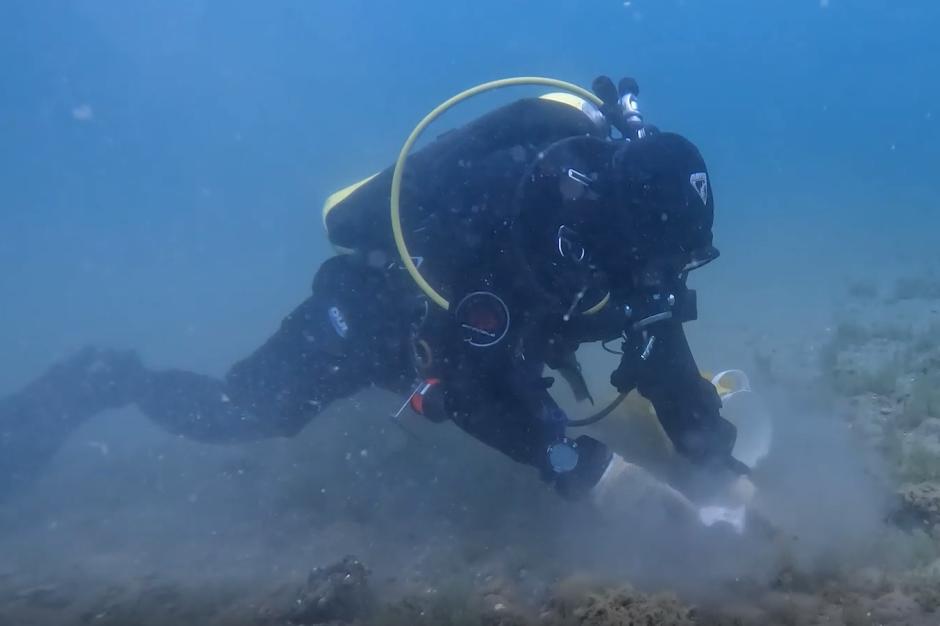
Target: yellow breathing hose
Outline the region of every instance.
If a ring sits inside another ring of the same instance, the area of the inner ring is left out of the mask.
[[[393,174],[390,197],[391,223],[395,243],[403,265],[423,293],[432,301],[446,311],[450,305],[448,301],[426,281],[419,271],[407,248],[402,229],[400,211],[401,189],[406,160],[413,146],[427,127],[445,112],[463,101],[482,93],[512,86],[540,86],[549,87],[572,93],[598,106],[603,106],[603,101],[591,92],[577,85],[568,82],[550,78],[529,76],[503,79],[487,82],[468,89],[452,97],[439,105],[423,118],[407,138],[398,156]]]

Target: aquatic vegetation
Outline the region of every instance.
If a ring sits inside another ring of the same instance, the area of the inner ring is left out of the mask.
[[[897,324],[886,324],[874,325],[871,330],[871,334],[872,338],[886,341],[905,342],[911,341],[916,334],[910,324],[901,325]]]
[[[830,345],[834,350],[839,351],[855,346],[863,345],[871,339],[872,335],[871,330],[856,322],[850,321],[844,321],[837,325],[831,339]]]
[[[918,334],[912,343],[911,348],[914,353],[918,355],[922,355],[940,349],[940,323],[933,322],[925,330]],[[935,365],[940,369],[940,362]]]
[[[774,363],[772,353],[760,351],[755,351],[753,358],[754,370],[755,378],[758,378],[768,384],[774,384],[776,381],[776,376],[774,370]]]
[[[913,597],[918,604],[927,612],[933,613],[940,609],[940,561],[935,560],[909,573],[902,582],[902,588]]]
[[[935,535],[940,532],[940,484],[933,482],[923,482],[919,483],[909,483],[902,486],[898,491],[907,512],[923,525],[933,527]],[[940,538],[935,536],[934,539]]]
[[[935,453],[924,446],[915,446],[907,452],[906,452],[900,468],[900,472],[902,477],[908,480],[936,480],[940,479],[940,458]]]
[[[624,586],[616,589],[606,589],[588,593],[583,596],[572,596],[569,589],[551,602],[550,609],[540,622],[546,626],[564,626],[570,624],[590,624],[598,626],[617,626],[625,624],[641,624],[653,626],[693,626],[696,622],[694,609],[682,604],[674,594],[666,593],[649,595],[641,593],[628,586]]]
[[[905,425],[913,428],[919,425],[928,417],[940,417],[940,371],[923,374],[915,378],[910,390],[910,394],[905,401],[901,416]]]
[[[880,453],[887,465],[887,469],[894,474],[899,474],[904,461],[904,454],[905,450],[904,446],[903,433],[898,429],[887,429],[876,446],[876,450]]]
[[[865,393],[873,393],[878,395],[887,396],[895,392],[899,377],[905,373],[904,360],[898,357],[892,357],[867,369],[852,366],[836,365],[829,373],[829,379],[834,389],[843,394],[849,396],[859,395]]]
[[[840,355],[849,349],[864,345],[871,339],[871,331],[862,325],[852,321],[843,321],[838,324],[823,347],[820,354],[821,365],[825,374],[832,374],[837,368]]]
[[[900,379],[912,371],[916,362],[932,343],[934,330],[917,334],[911,324],[888,323],[873,325],[863,325],[855,321],[843,321],[837,325],[820,353],[820,364],[822,375],[832,389],[843,395],[852,396],[867,393],[889,396],[897,395]]]
[[[926,566],[934,562],[940,555],[937,543],[928,531],[923,528],[917,528],[906,530],[894,527],[889,527],[883,537],[875,538],[873,554],[880,561],[880,566],[888,570],[903,571]]]
[[[896,281],[891,295],[888,300],[890,302],[897,302],[906,300],[921,299],[940,299],[940,280],[932,276],[914,276],[900,278]]]

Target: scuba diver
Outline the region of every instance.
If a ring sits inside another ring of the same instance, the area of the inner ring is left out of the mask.
[[[594,81],[594,99],[556,93],[515,101],[439,137],[407,158],[407,174],[390,168],[331,196],[323,210],[328,237],[339,253],[323,263],[313,281],[312,294],[284,319],[274,336],[220,379],[185,371],[150,371],[133,352],[86,349],[0,402],[0,493],[30,479],[76,427],[103,410],[133,404],[164,429],[200,442],[229,443],[295,435],[328,404],[373,384],[400,394],[411,408],[434,422],[448,420],[487,445],[534,469],[565,498],[593,497],[601,506],[615,506],[617,487],[635,467],[588,435],[569,438],[567,429],[603,418],[613,405],[584,420],[571,420],[552,398],[544,367],[555,369],[581,399],[589,395],[574,353],[583,343],[620,341],[622,357],[609,379],[621,399],[634,389],[650,401],[675,450],[721,484],[730,485],[747,475],[747,467],[732,455],[736,428],[723,417],[716,387],[700,375],[682,326],[697,317],[696,293],[687,286],[688,273],[718,257],[712,243],[714,193],[703,158],[690,140],[647,124],[637,107],[638,87],[633,79]]]

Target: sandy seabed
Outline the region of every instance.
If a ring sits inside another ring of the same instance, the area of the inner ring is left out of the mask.
[[[401,428],[387,418],[397,400],[376,390],[332,408],[297,438],[235,447],[202,446],[165,435],[131,409],[103,416],[78,431],[32,491],[0,506],[0,625],[101,625],[448,624],[473,625],[845,624],[928,625],[940,619],[940,475],[940,296],[912,278],[886,285],[853,283],[828,326],[808,329],[803,341],[784,341],[756,333],[739,350],[779,421],[775,452],[753,477],[761,488],[755,507],[759,514],[742,538],[725,529],[692,532],[648,519],[645,511],[616,528],[596,520],[588,509],[561,501],[533,475],[446,425],[436,427],[409,416]],[[629,428],[614,421],[605,426],[608,441],[629,448]]]

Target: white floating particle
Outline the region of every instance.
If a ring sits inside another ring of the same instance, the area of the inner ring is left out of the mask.
[[[87,104],[82,104],[72,108],[71,114],[74,120],[81,122],[88,122],[93,120],[94,116],[94,112],[91,106]]]

